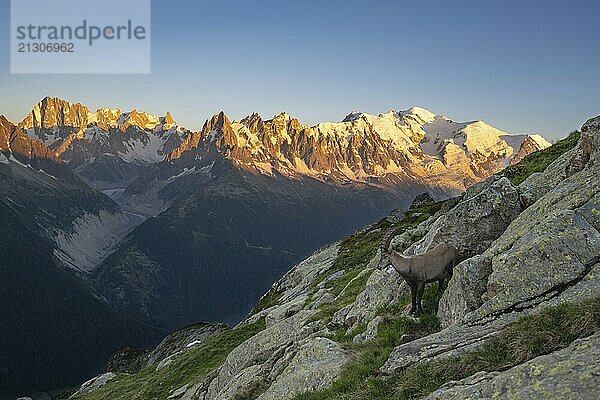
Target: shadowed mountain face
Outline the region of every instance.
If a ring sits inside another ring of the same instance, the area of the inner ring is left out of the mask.
[[[24,223],[2,200],[0,204],[0,258],[1,262],[0,273],[0,349],[0,399],[36,389],[58,388],[78,383],[98,373],[114,351],[125,346],[147,346],[156,342],[163,332],[152,329],[114,312],[90,291],[80,280],[58,266],[53,256],[53,247],[50,242],[34,233],[35,228]]]
[[[87,283],[80,272],[95,255],[109,243],[109,238],[118,237],[115,227],[135,223],[121,213],[119,206],[105,195],[92,189],[82,181],[42,143],[27,136],[21,129],[0,116],[0,328],[0,398],[27,393],[34,389],[58,388],[77,383],[99,372],[114,351],[124,346],[145,346],[154,343],[163,333],[112,311]],[[97,247],[89,246],[85,252],[80,251],[94,238],[98,240]]]
[[[163,213],[146,221],[127,237],[118,251],[109,257],[95,272],[95,283],[113,306],[124,312],[144,316],[161,325],[175,327],[199,319],[227,322],[236,322],[247,313],[270,284],[288,270],[290,266],[324,244],[337,239],[372,220],[379,218],[405,200],[371,186],[336,187],[310,178],[290,180],[280,175],[270,177],[245,171],[224,161],[213,164],[212,175],[193,194],[182,197]]]
[[[28,137],[23,130],[0,116],[0,195],[7,205],[25,221],[36,227],[36,233],[52,242],[54,246],[54,253],[68,266],[75,270],[88,271],[94,267],[117,246],[119,241],[143,220],[139,216],[123,213],[119,205],[105,195],[88,186],[74,172],[40,141]]]

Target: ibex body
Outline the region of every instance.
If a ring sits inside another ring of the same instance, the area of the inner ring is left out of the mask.
[[[411,290],[411,295],[412,301],[410,313],[418,315],[422,314],[422,300],[425,284],[437,281],[441,290],[443,285],[445,278],[449,276],[459,257],[457,250],[451,244],[443,243],[438,245],[425,253],[412,256],[405,256],[401,253],[390,248],[391,242],[396,232],[395,228],[384,235],[381,244],[381,258],[378,266],[381,268],[391,264],[394,268],[407,283]]]

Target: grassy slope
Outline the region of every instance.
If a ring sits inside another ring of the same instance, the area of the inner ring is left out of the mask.
[[[296,400],[304,400],[313,399],[317,400],[370,398],[372,394],[364,392],[365,385],[372,386],[371,382],[374,373],[388,358],[392,350],[399,345],[430,334],[438,330],[439,325],[435,315],[437,311],[437,306],[441,294],[436,287],[432,286],[426,290],[424,297],[424,313],[418,320],[403,315],[402,310],[409,300],[382,311],[378,314],[383,316],[384,320],[379,326],[376,338],[363,344],[355,344],[351,342],[354,333],[347,335],[340,335],[336,338],[331,338],[342,342],[342,346],[352,354],[352,358],[342,374],[328,389],[314,393],[306,393],[296,396]]]
[[[326,323],[330,321],[335,312],[354,301],[357,295],[365,289],[369,274],[360,274],[376,254],[381,238],[386,231],[393,227],[404,229],[413,228],[437,212],[444,202],[438,202],[415,208],[407,211],[402,220],[393,225],[386,217],[368,228],[346,238],[341,242],[339,254],[332,267],[326,273],[316,279],[311,286],[313,294],[317,291],[317,286],[329,277],[339,271],[344,271],[343,275],[337,279],[331,281],[327,286],[331,294],[338,296],[343,290],[343,295],[337,298],[334,302],[322,304],[319,308],[319,312],[313,319],[322,320]],[[313,299],[309,296],[308,303]]]
[[[166,398],[171,391],[191,382],[197,382],[220,366],[230,351],[245,340],[264,328],[264,319],[255,324],[242,326],[218,335],[209,339],[195,349],[177,357],[173,363],[157,371],[154,366],[145,369],[134,375],[121,375],[101,388],[80,398],[90,400],[109,399],[113,400]],[[354,301],[356,295],[364,289],[368,275],[360,280],[356,280],[348,287],[348,282],[357,276],[374,256],[383,233],[393,225],[385,218],[374,225],[344,239],[341,244],[340,253],[331,270],[312,285],[311,290],[316,291],[317,284],[337,271],[344,270],[345,274],[340,278],[330,282],[331,292],[336,296],[346,287],[344,294],[336,303],[322,305],[319,317],[328,322],[335,311]],[[408,211],[403,220],[394,225],[406,228],[414,227],[440,209],[442,203],[435,203]],[[399,324],[407,325],[405,332],[429,332],[438,327],[434,316],[436,311],[430,306],[430,316],[421,319],[428,322],[400,321],[390,317],[389,327]],[[279,292],[273,291],[266,294],[255,308],[254,313],[278,303]],[[389,346],[384,353],[379,354],[379,349],[372,348],[376,354],[368,355],[376,358],[387,357],[395,340],[388,339]],[[338,332],[339,340],[349,347],[348,339],[341,331]],[[252,388],[245,398],[251,398],[253,392],[260,393],[265,387]],[[399,330],[389,328],[390,335],[396,335]],[[429,291],[427,299],[432,298]],[[425,304],[433,304],[430,300]]]
[[[156,366],[148,367],[136,374],[130,375],[122,374],[99,389],[79,398],[90,400],[104,399],[108,400],[163,399],[167,398],[170,392],[192,382],[197,382],[220,366],[231,351],[240,344],[266,327],[262,318],[257,323],[237,327],[207,339],[196,347],[175,358],[172,363],[156,371]]]
[[[155,345],[164,333],[117,314],[90,292],[88,287],[71,273],[57,266],[54,259],[52,243],[38,235],[38,228],[23,223],[11,207],[7,206],[0,194],[0,399],[12,399],[35,390],[51,390],[77,385],[100,371],[112,353],[128,344],[142,347]]]
[[[344,295],[333,303],[323,304],[320,308],[320,312],[314,319],[323,319],[327,322],[335,312],[344,306],[353,302],[358,294],[363,291],[369,275],[366,274],[355,280],[375,255],[382,235],[393,226],[406,229],[413,228],[438,211],[444,202],[439,202],[421,206],[407,211],[403,219],[397,223],[393,224],[386,218],[352,235],[346,237],[341,241],[339,253],[331,268],[324,274],[316,278],[312,283],[309,289],[310,294],[306,304],[312,301],[312,297],[317,291],[319,284],[337,272],[344,271],[342,276],[329,282],[327,286],[331,294],[338,296],[344,289]],[[271,290],[262,298],[252,312],[253,314],[278,304],[278,298],[283,293]]]
[[[434,391],[446,382],[460,380],[481,371],[503,371],[531,359],[566,347],[576,339],[589,336],[600,329],[600,297],[577,304],[568,304],[547,308],[537,315],[525,317],[508,326],[495,338],[486,344],[479,350],[459,357],[413,366],[387,377],[373,377],[356,383],[357,390],[342,392],[331,392],[324,395],[305,396],[304,399],[387,399],[391,396],[396,399],[411,399],[423,397]]]

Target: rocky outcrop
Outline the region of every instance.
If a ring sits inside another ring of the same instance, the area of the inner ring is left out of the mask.
[[[387,373],[421,362],[456,356],[480,347],[509,323],[522,316],[536,313],[545,307],[566,302],[578,302],[600,294],[600,279],[598,273],[598,264],[600,256],[600,240],[598,212],[600,208],[600,187],[596,184],[599,171],[597,140],[600,135],[597,118],[586,123],[582,129],[583,134],[577,147],[552,163],[543,174],[548,176],[544,188],[539,175],[526,180],[522,186],[535,202],[515,217],[505,230],[484,252],[466,260],[457,266],[439,305],[438,317],[445,329],[440,332],[397,347],[381,370]],[[586,163],[577,167],[579,171],[570,175],[565,172],[574,160],[587,159]],[[434,229],[445,220],[442,216],[419,245],[426,241],[429,235],[437,233]],[[468,193],[455,209],[464,202],[481,195],[485,190],[473,195]],[[504,179],[488,181],[479,186],[493,186]],[[513,199],[519,194],[505,182]],[[456,214],[454,209],[444,215]],[[465,226],[467,236],[469,227]]]
[[[435,221],[426,235],[419,241],[406,250],[406,254],[421,254],[431,249],[440,243],[449,243],[455,247],[463,259],[482,253],[503,233],[506,228],[521,212],[523,208],[519,200],[519,194],[517,188],[505,177],[493,177],[470,188],[458,204]]]
[[[148,357],[150,350],[124,348],[112,355],[106,366],[106,370],[115,373],[124,373],[133,374],[139,372],[146,366]]]
[[[318,325],[314,323],[305,325],[304,323],[313,315],[314,311],[304,310],[267,328],[234,349],[228,356],[225,362],[218,370],[215,377],[209,384],[204,396],[204,400],[215,399],[229,399],[234,397],[238,390],[251,382],[240,379],[240,375],[251,377],[253,381],[261,378],[257,372],[261,371],[276,362],[278,356],[283,356],[286,346],[299,342],[317,330]]]
[[[339,344],[329,339],[316,337],[308,340],[300,346],[299,350],[286,367],[271,385],[258,399],[263,400],[279,400],[290,399],[299,393],[316,391],[328,387],[340,373],[342,368],[348,360],[349,356],[347,352],[343,350]]]
[[[175,148],[180,145],[189,132],[177,124],[169,113],[162,117],[135,110],[128,112],[103,108],[93,112],[83,105],[56,98],[47,97],[40,101],[19,125],[30,137],[40,141],[50,148],[54,157],[58,157],[69,164],[86,182],[99,189],[124,187],[138,177],[147,165],[161,161]]]
[[[598,152],[598,147],[590,147],[586,144],[595,141],[600,132],[589,129],[590,121],[583,128],[584,133],[577,148],[567,156],[559,159],[549,166],[549,171],[562,170],[558,175],[565,178],[550,188],[551,178],[546,183],[546,193],[516,218],[497,241],[479,257],[466,261],[457,267],[448,289],[441,301],[439,317],[445,326],[459,322],[465,317],[465,321],[473,321],[511,309],[523,307],[524,303],[541,299],[553,293],[559,293],[585,276],[600,257],[600,237],[597,211],[600,207],[600,189],[596,183],[600,167],[594,160]],[[582,152],[587,152],[588,163],[577,173],[568,177],[562,168],[567,168],[568,162]],[[526,181],[524,186],[531,191],[534,186],[531,181]]]
[[[49,129],[53,127],[66,127],[79,128],[87,126],[89,110],[88,108],[79,103],[73,103],[57,98],[47,96],[38,103],[22,122],[21,126],[25,128],[45,129]]]
[[[282,319],[277,317],[286,314],[280,309],[288,309],[290,304],[298,303],[298,299],[304,299],[312,282],[318,277],[326,273],[331,267],[339,252],[339,243],[335,243],[316,252],[293,268],[274,284],[271,290],[276,293],[280,293],[278,300],[278,304],[252,316],[246,319],[243,323],[255,321],[257,318],[266,317],[268,321],[276,321]]]
[[[5,117],[0,115],[0,152],[6,160],[3,164],[8,164],[10,158],[22,164],[30,166],[38,171],[43,171],[51,176],[70,181],[74,180],[72,172],[68,169],[50,149],[41,142],[37,140],[29,138],[22,129],[8,121]]]
[[[416,208],[424,205],[432,203],[436,201],[428,194],[430,193],[424,193],[417,195],[413,201],[410,208]]]
[[[438,314],[442,326],[446,327],[458,322],[469,312],[478,308],[482,302],[482,297],[486,290],[487,278],[492,271],[491,258],[486,255],[477,255],[462,262],[454,268],[453,275],[447,290],[443,295],[439,305]]]
[[[447,384],[427,397],[428,400],[436,400],[449,399],[456,400],[465,399],[496,399],[505,398],[510,399],[535,400],[544,398],[561,399],[591,399],[597,397],[600,383],[600,363],[597,362],[600,357],[600,333],[593,336],[575,341],[572,345],[567,348],[548,355],[541,356],[503,372],[496,372],[490,373],[482,372],[460,381]]]
[[[339,253],[339,244],[336,243],[320,250],[293,268],[272,287],[263,300],[268,298],[275,299],[274,305],[250,314],[240,325],[252,324],[264,318],[266,323],[266,328],[235,348],[228,356],[222,366],[207,378],[181,387],[171,393],[171,399],[231,399],[251,392],[263,399],[288,399],[307,390],[318,390],[327,387],[339,376],[351,355],[337,343],[325,337],[329,332],[323,329],[321,321],[315,318],[318,311],[318,304],[323,304],[329,296],[327,284],[343,275],[328,272]],[[256,387],[263,387],[259,394],[251,391]],[[311,303],[307,297],[316,287]],[[317,279],[322,280],[320,284],[314,285]],[[329,278],[322,279],[329,273]]]
[[[389,266],[382,270],[375,269],[371,274],[367,282],[365,290],[358,295],[356,299],[348,309],[344,317],[344,324],[350,332],[359,325],[370,322],[382,308],[390,306],[397,303],[400,299],[405,298],[410,294],[410,290],[404,281],[393,267]],[[377,257],[375,257],[374,261],[378,261]]]

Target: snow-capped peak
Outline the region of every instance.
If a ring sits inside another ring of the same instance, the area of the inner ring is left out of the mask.
[[[549,142],[539,134],[528,134],[529,138],[535,142],[541,149],[546,148],[551,146],[551,143]]]
[[[359,111],[353,111],[347,115],[343,118],[342,122],[349,122],[354,121],[360,119],[363,115],[363,113]]]
[[[429,110],[417,106],[413,106],[407,110],[398,112],[401,115],[407,115],[414,116],[421,120],[423,124],[424,123],[430,123],[434,121],[437,115]]]

